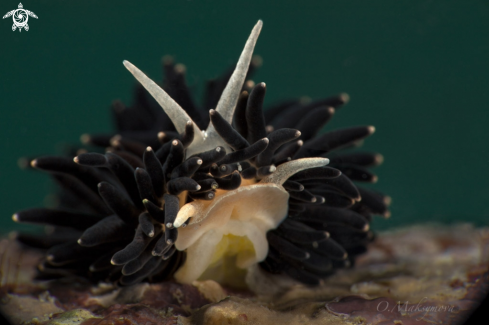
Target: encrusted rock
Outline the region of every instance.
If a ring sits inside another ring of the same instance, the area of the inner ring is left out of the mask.
[[[321,286],[309,287],[281,277],[264,277],[257,271],[248,279],[254,288],[260,288],[259,293],[246,292],[224,287],[213,281],[197,281],[190,285],[167,282],[152,284],[141,284],[130,287],[118,288],[101,284],[94,286],[77,279],[39,283],[32,283],[33,267],[40,256],[38,252],[24,249],[11,240],[0,241],[1,263],[1,310],[16,324],[79,324],[88,325],[117,324],[276,324],[399,324],[407,325],[444,324],[460,324],[478,304],[489,290],[489,229],[477,229],[469,225],[434,226],[417,226],[381,233],[365,255],[359,258],[354,268],[341,271],[326,279]]]

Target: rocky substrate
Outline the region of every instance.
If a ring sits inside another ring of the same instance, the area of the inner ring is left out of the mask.
[[[478,305],[489,289],[489,229],[460,224],[451,226],[441,225],[416,226],[380,233],[366,254],[358,259],[354,268],[341,271],[326,279],[322,285],[313,288],[298,284],[284,277],[265,274],[258,269],[249,270],[247,280],[252,291],[240,291],[222,287],[214,281],[202,281],[187,285],[170,282],[151,284],[145,283],[123,288],[116,288],[107,284],[93,286],[79,279],[66,279],[62,281],[32,282],[41,253],[20,247],[13,239],[6,238],[0,241],[0,309],[13,324],[127,325],[172,324],[399,324],[407,325],[460,324]]]

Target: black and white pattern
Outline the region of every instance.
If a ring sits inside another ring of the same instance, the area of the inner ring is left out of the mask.
[[[349,99],[345,94],[305,103],[299,100],[289,100],[267,109],[262,108],[267,85],[245,82],[260,63],[259,58],[250,58],[261,25],[260,21],[253,31],[235,70],[207,83],[203,104],[198,106],[185,82],[185,68],[168,57],[163,60],[165,77],[161,88],[126,61],[125,65],[149,91],[152,98],[140,84],[135,89],[134,101],[130,107],[116,100],[111,108],[117,132],[113,134],[83,135],[82,140],[87,146],[105,148],[105,152],[85,152],[72,157],[41,157],[31,161],[31,167],[50,173],[61,188],[59,209],[31,209],[15,213],[14,221],[54,226],[49,236],[20,234],[17,239],[25,244],[47,250],[45,259],[39,267],[38,279],[48,279],[73,275],[83,276],[95,281],[109,281],[123,285],[168,279],[185,263],[186,253],[175,248],[180,229],[191,222],[191,218],[177,219],[180,208],[190,202],[215,199],[217,190],[234,191],[245,182],[258,183],[270,180],[288,166],[300,166],[303,161],[315,161],[316,157],[329,159],[329,166],[301,167],[279,182],[289,195],[286,218],[276,228],[267,232],[268,256],[258,264],[270,273],[284,273],[303,283],[313,285],[339,268],[352,266],[355,256],[364,252],[373,237],[368,225],[373,215],[388,216],[389,198],[370,189],[357,186],[356,182],[374,183],[378,178],[368,169],[382,162],[382,155],[354,150],[356,145],[375,131],[372,126],[361,126],[320,133],[324,126]],[[164,112],[160,106],[174,105],[174,110]]]

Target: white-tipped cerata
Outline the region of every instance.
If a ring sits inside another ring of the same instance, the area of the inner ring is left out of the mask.
[[[171,120],[179,133],[183,133],[185,130],[186,123],[191,119],[182,107],[177,103],[159,86],[130,62],[124,59],[123,64],[146,89],[160,105]],[[198,126],[192,121],[194,128],[194,142],[201,142],[202,138],[202,133]]]
[[[329,162],[329,159],[325,158],[304,158],[300,159],[294,160],[279,165],[273,173],[267,176],[260,181],[260,183],[273,183],[278,185],[282,185],[287,179],[296,173],[301,171],[307,169],[326,166]]]

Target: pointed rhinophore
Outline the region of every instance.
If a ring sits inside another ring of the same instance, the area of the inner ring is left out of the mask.
[[[216,109],[227,122],[231,124],[236,104],[244,83],[251,60],[254,48],[262,27],[263,23],[260,19],[254,27],[250,35],[240,56],[238,63],[221,96],[217,105]],[[213,132],[216,133],[211,122],[207,130],[208,134]]]
[[[323,167],[329,163],[329,159],[325,158],[301,158],[303,159],[298,159],[287,162],[280,165],[276,168],[275,172],[267,176],[260,181],[260,183],[273,183],[278,185],[282,185],[288,178],[300,171],[307,169],[319,167]]]
[[[194,141],[199,142],[202,140],[202,133],[198,126],[195,124],[183,108],[176,102],[159,86],[130,62],[124,59],[123,64],[146,89],[151,95],[160,105],[171,120],[179,133],[183,133],[187,122],[192,121],[194,129]]]

